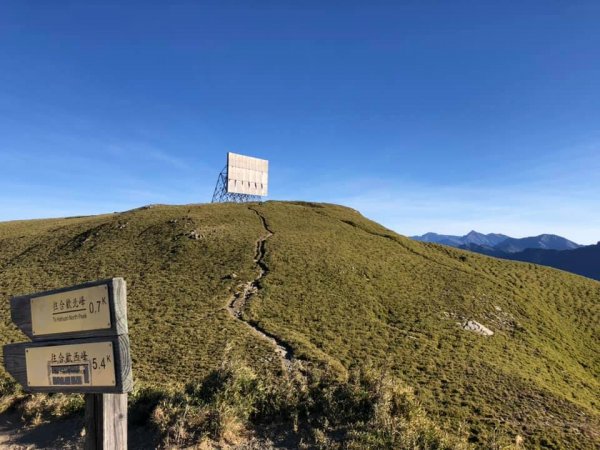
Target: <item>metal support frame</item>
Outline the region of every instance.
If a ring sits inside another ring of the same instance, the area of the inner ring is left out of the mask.
[[[219,174],[212,199],[212,203],[218,203],[231,202],[235,203],[256,202],[261,202],[261,197],[257,195],[234,193],[227,192],[227,166],[225,166],[223,170]]]

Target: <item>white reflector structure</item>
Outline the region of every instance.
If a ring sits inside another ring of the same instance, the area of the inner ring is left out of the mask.
[[[213,196],[212,202],[239,202],[260,201],[262,197],[267,195],[268,191],[268,161],[263,159],[238,154],[230,152],[227,155],[227,165],[219,175]]]
[[[227,193],[233,193],[266,196],[268,187],[268,160],[251,157],[229,152],[228,154],[227,173]]]

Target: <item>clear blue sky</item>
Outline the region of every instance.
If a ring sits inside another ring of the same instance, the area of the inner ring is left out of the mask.
[[[600,1],[500,1],[293,2],[281,1],[208,2],[2,1],[0,9],[0,220],[100,213],[123,210],[149,203],[192,203],[209,201],[227,150],[271,160],[270,199],[297,199],[347,204],[404,235],[428,232],[463,234],[472,229],[521,236],[553,232],[585,244],[600,241]]]

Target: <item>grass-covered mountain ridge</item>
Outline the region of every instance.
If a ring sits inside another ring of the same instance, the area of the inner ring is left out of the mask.
[[[370,221],[354,210],[336,205],[295,202],[245,203],[147,207],[121,213],[96,216],[0,223],[0,294],[2,301],[0,332],[3,343],[26,340],[10,322],[8,297],[120,275],[128,282],[128,309],[134,373],[138,386],[168,387],[175,390],[218,369],[231,352],[241,355],[251,369],[285,375],[276,343],[302,364],[326,367],[345,378],[357,367],[379,367],[414,389],[414,397],[436,426],[477,447],[488,448],[489,443],[522,442],[526,448],[594,448],[600,444],[600,282],[533,264],[500,260],[440,245],[413,241]],[[473,322],[494,333],[488,336],[472,330]]]

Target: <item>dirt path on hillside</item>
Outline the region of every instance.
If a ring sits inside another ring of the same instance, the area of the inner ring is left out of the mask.
[[[259,293],[260,289],[260,280],[268,274],[269,268],[265,261],[266,251],[266,241],[275,234],[269,227],[265,217],[257,210],[253,208],[248,208],[255,212],[260,219],[266,233],[257,240],[254,261],[257,267],[257,276],[252,280],[238,286],[235,292],[230,298],[228,302],[227,309],[232,317],[251,329],[254,334],[271,343],[282,362],[283,367],[287,370],[291,369],[294,360],[293,351],[291,347],[280,339],[262,328],[258,323],[248,320],[244,317],[244,310],[253,297]]]

